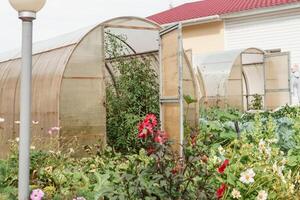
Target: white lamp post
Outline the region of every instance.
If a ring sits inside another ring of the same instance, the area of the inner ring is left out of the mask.
[[[22,63],[21,78],[20,111],[20,126],[19,157],[18,192],[18,200],[28,200],[29,196],[29,188],[30,166],[30,137],[31,115],[31,87],[32,65],[32,22],[36,17],[36,13],[43,7],[47,0],[8,0],[14,9],[18,11],[19,17],[22,21]]]

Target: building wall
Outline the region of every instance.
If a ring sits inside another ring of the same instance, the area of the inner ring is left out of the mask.
[[[183,29],[183,42],[184,48],[185,50],[192,49],[193,53],[205,53],[217,51],[224,50],[224,23],[222,22],[211,22],[213,23],[209,23],[196,25],[185,27]]]
[[[300,39],[299,41],[300,33],[300,9],[291,10],[282,12],[278,12],[270,14],[257,15],[253,16],[243,17],[225,20],[225,50],[234,49],[254,47],[260,48],[265,50],[268,49],[274,49],[279,48],[283,51],[290,51],[291,55],[291,64],[298,63],[300,64]]]

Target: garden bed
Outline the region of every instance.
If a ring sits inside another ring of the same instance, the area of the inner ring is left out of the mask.
[[[108,146],[105,152],[101,152],[100,147],[96,146],[84,147],[89,156],[84,158],[76,158],[72,156],[78,147],[71,147],[67,153],[31,150],[31,188],[38,199],[60,199],[148,199],[234,199],[300,199],[300,108],[285,107],[273,113],[267,112],[256,114],[243,114],[237,111],[230,109],[225,110],[217,109],[202,110],[199,122],[200,131],[186,129],[186,143],[184,147],[184,158],[180,158],[170,150],[171,141],[168,141],[166,133],[159,131],[155,116],[149,114],[146,119],[140,123],[138,133],[136,137],[141,147],[139,153],[117,152]],[[0,199],[17,199],[17,176],[18,168],[17,142],[12,140],[12,154],[8,159],[0,161]]]

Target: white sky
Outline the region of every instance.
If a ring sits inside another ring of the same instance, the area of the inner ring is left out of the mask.
[[[175,6],[186,2],[190,2],[194,0],[48,0],[45,7],[38,14],[37,19],[34,23],[34,41],[44,40],[58,35],[76,30],[87,26],[96,24],[110,18],[121,16],[136,16],[145,17],[167,9],[168,9],[171,2]],[[17,16],[17,12],[10,7],[9,0],[0,0],[0,53],[3,52],[20,47],[21,39],[21,22]]]

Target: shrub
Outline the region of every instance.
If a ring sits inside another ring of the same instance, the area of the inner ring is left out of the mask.
[[[136,125],[147,113],[159,114],[159,88],[157,74],[155,70],[151,66],[150,60],[146,59],[140,59],[132,57],[124,57],[128,54],[129,50],[121,41],[126,41],[126,37],[118,36],[122,40],[116,40],[116,37],[110,34],[107,34],[106,39],[106,47],[108,56],[114,60],[114,70],[117,75],[112,82],[108,83],[106,92],[107,98],[107,130],[108,144],[117,150],[124,153],[129,152],[139,152],[141,145],[136,137],[137,132]]]

